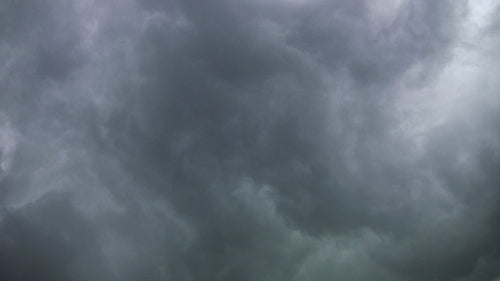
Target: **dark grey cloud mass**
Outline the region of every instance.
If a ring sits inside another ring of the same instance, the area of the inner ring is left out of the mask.
[[[494,0],[373,0],[369,1],[273,0],[162,1],[158,0],[46,0],[20,1],[2,0],[0,10],[0,280],[171,280],[216,281],[425,280],[500,281],[500,35],[499,4]]]

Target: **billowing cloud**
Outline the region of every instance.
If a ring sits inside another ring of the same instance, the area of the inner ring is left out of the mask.
[[[0,5],[0,267],[0,280],[232,280],[497,280],[500,276],[500,141],[500,83],[496,76],[500,64],[499,5],[493,1],[422,1],[388,0],[366,1],[259,1],[181,1],[135,0],[75,1],[6,1]]]

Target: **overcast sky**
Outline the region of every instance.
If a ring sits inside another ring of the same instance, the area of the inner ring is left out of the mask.
[[[161,280],[184,281],[487,281],[500,280],[500,5],[496,0],[121,0],[0,0],[0,280],[11,281],[156,281]]]

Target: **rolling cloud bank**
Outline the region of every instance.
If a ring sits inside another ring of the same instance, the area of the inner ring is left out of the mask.
[[[190,0],[47,0],[19,1],[3,0],[0,9],[0,281],[49,280],[304,281],[338,280],[431,281],[498,281],[500,277],[500,4],[494,0],[359,0],[218,0],[212,1]]]

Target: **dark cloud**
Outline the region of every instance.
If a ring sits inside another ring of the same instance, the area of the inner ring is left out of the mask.
[[[499,179],[498,100],[496,16],[491,1],[320,1],[279,0],[267,1],[62,1],[35,1],[30,5],[10,0],[0,4],[0,63],[0,259],[0,280],[463,280],[495,280],[500,277]]]

